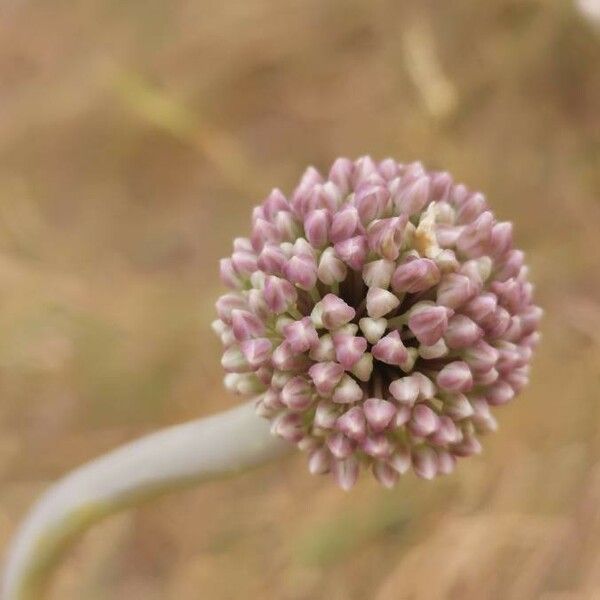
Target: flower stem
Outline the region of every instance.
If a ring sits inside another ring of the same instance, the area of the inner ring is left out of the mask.
[[[42,598],[42,589],[50,570],[73,541],[94,523],[109,515],[166,493],[204,481],[238,473],[268,461],[282,454],[288,446],[270,434],[268,424],[255,415],[253,401],[236,408],[202,419],[168,428],[123,446],[71,472],[49,489],[36,504],[16,535],[7,557],[1,591],[3,600],[32,600]]]

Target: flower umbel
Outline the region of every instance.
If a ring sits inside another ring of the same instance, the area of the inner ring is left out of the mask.
[[[513,248],[511,223],[497,222],[483,195],[454,182],[447,172],[427,172],[420,162],[404,165],[388,159],[376,164],[369,156],[353,161],[341,157],[334,162],[326,178],[310,166],[289,199],[276,188],[253,213],[252,237],[235,239],[232,257],[221,261],[221,279],[232,291],[217,301],[218,320],[212,325],[225,346],[222,364],[228,373],[224,383],[233,392],[257,397],[257,414],[271,420],[273,432],[307,452],[310,473],[331,473],[342,488],[349,489],[356,482],[361,466],[369,468],[384,487],[391,487],[411,466],[417,475],[428,480],[452,471],[458,458],[482,451],[477,435],[497,429],[491,407],[507,403],[526,385],[532,350],[540,339],[537,330],[542,312],[532,301],[533,289],[522,252]]]

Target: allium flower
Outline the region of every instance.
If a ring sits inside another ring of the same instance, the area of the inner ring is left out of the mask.
[[[368,155],[353,162],[345,158],[336,159],[326,178],[310,166],[289,199],[276,189],[253,212],[251,237],[235,239],[232,257],[221,261],[221,278],[231,290],[216,303],[219,319],[213,324],[225,347],[222,364],[227,372],[226,387],[235,392],[256,397],[257,414],[272,421],[272,431],[307,452],[310,473],[331,473],[342,488],[349,489],[355,484],[361,466],[369,468],[383,485],[390,488],[411,466],[417,475],[427,480],[452,471],[458,458],[481,452],[478,435],[497,428],[491,407],[509,402],[526,384],[532,350],[539,338],[537,330],[542,311],[532,302],[532,288],[522,252],[513,248],[511,223],[497,222],[483,195],[454,182],[447,172],[427,172],[419,162],[406,165],[387,159],[377,165]]]

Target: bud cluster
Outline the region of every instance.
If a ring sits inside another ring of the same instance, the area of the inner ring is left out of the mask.
[[[534,303],[523,252],[513,248],[512,224],[496,220],[483,195],[455,182],[447,172],[427,172],[420,162],[404,165],[388,159],[377,164],[368,156],[353,161],[341,157],[334,162],[326,178],[310,166],[289,199],[277,188],[253,212],[251,237],[234,240],[232,257],[221,260],[221,279],[232,290],[217,301],[218,320],[212,325],[224,344],[225,386],[233,392],[256,397],[257,413],[272,421],[272,431],[307,452],[310,473],[331,473],[342,489],[352,488],[362,466],[370,469],[381,484],[390,488],[409,468],[425,480],[452,472],[457,459],[481,452],[479,434],[497,429],[491,408],[507,403],[527,384],[530,358],[539,338],[537,331],[542,311]]]

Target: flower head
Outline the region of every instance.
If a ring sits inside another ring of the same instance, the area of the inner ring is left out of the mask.
[[[369,468],[382,485],[390,488],[410,467],[425,480],[451,472],[458,458],[481,452],[478,435],[496,429],[492,408],[509,402],[527,383],[529,364],[542,311],[534,305],[522,252],[513,248],[511,223],[497,222],[483,195],[469,190],[445,172],[427,172],[420,163],[404,165],[389,159],[377,164],[368,156],[354,161],[344,158],[336,160],[326,178],[311,166],[288,199],[277,189],[254,211],[251,237],[235,239],[233,256],[221,262],[221,279],[232,290],[217,302],[218,319],[213,326],[225,346],[223,362],[228,390],[255,396],[258,414],[272,421],[272,431],[307,452],[310,473],[331,473],[342,489],[352,488],[362,467]]]

